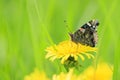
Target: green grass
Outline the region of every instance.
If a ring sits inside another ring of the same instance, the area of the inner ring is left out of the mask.
[[[119,51],[120,45],[120,27],[119,19],[120,15],[119,5],[120,1],[118,0],[64,0],[0,0],[0,80],[21,80],[25,77],[24,76],[32,72],[34,69],[36,67],[43,71],[47,72],[47,75],[50,76],[55,73],[61,72],[58,68],[58,62],[52,63],[49,61],[45,59],[45,48],[56,43],[56,44],[64,40],[70,39],[68,34],[69,32],[64,21],[65,20],[66,20],[68,24],[71,31],[73,32],[78,29],[81,25],[92,19],[98,19],[100,23],[100,26],[98,27],[99,41],[97,46],[99,47],[97,62],[101,61],[101,60],[105,61],[109,64],[114,65],[113,76],[113,80],[119,80],[120,78],[120,70],[119,72],[120,64],[120,49]]]

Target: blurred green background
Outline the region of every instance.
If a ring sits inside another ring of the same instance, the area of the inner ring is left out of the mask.
[[[115,80],[119,80],[120,78],[120,66],[120,49],[119,51],[120,45],[120,13],[119,6],[120,0],[0,0],[0,80],[23,80],[24,76],[31,73],[36,67],[43,71],[47,72],[48,77],[49,76],[57,72],[56,67],[58,67],[57,63],[52,63],[46,59],[45,58],[45,48],[53,44],[53,43],[57,44],[62,41],[67,40],[70,38],[68,34],[70,31],[73,32],[79,28],[82,25],[88,21],[92,19],[96,19],[100,21],[100,25],[98,28],[99,41],[97,45],[99,49],[99,50],[97,54],[97,61],[102,60],[106,61],[109,65],[110,64],[114,65],[113,75],[113,79]],[[69,27],[69,31],[64,22],[64,20],[66,20]]]

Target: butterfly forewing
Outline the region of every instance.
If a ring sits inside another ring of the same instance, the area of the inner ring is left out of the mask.
[[[97,37],[97,33],[96,29],[99,24],[100,23],[96,20],[92,20],[88,22],[87,23],[80,27],[80,29],[79,29],[75,32],[72,34],[70,34],[71,38],[72,41],[76,43],[81,43],[81,44],[93,47],[95,47],[96,44],[98,39]]]

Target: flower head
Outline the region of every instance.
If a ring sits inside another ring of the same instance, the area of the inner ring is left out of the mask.
[[[104,63],[99,63],[96,68],[92,66],[88,67],[79,77],[83,80],[112,80],[112,75],[113,71],[112,73],[112,68],[109,67],[108,64]]]
[[[52,78],[52,80],[80,80],[82,79],[78,79],[78,76],[74,74],[74,73],[73,69],[69,69],[71,70],[67,73],[63,73],[62,71],[59,75],[54,74]]]
[[[89,58],[94,58],[93,54],[89,53],[90,52],[94,52],[98,49],[89,46],[83,45],[79,43],[75,43],[71,41],[64,41],[62,42],[57,45],[51,46],[46,49],[47,53],[48,52],[46,56],[46,58],[50,58],[51,61],[54,61],[56,59],[61,59],[61,63],[64,64],[64,62],[70,58],[70,57],[74,58],[75,62],[76,60],[77,62],[78,56],[84,61],[85,59],[84,55],[85,55]]]
[[[24,80],[49,80],[45,74],[44,72],[41,72],[37,69],[35,69],[34,72],[31,73],[31,74],[24,77]]]

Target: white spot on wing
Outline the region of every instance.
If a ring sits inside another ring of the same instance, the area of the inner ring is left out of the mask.
[[[95,28],[95,26],[92,27]]]
[[[92,26],[91,25],[88,21],[87,24],[88,26]]]

